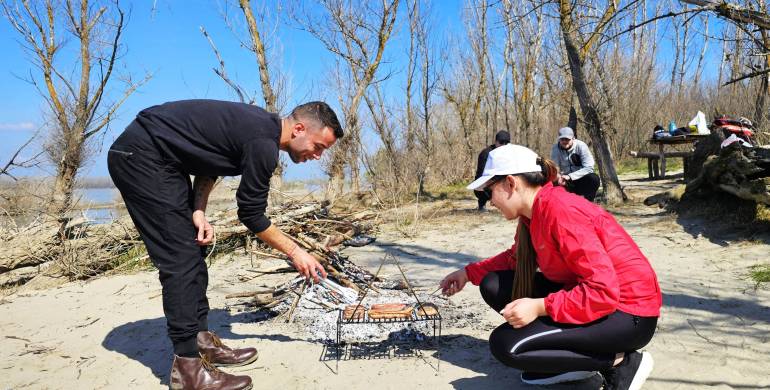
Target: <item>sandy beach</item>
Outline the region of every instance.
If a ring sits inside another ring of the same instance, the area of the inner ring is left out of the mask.
[[[635,196],[628,205],[611,210],[650,259],[660,280],[664,303],[656,335],[646,349],[653,354],[656,366],[644,389],[770,389],[770,287],[756,287],[747,276],[749,266],[767,261],[770,237],[754,236],[750,241],[738,239],[746,234],[725,230],[696,219],[686,219],[640,203],[641,195],[659,190],[640,180],[625,180],[626,189]],[[167,387],[172,347],[166,338],[158,278],[152,270],[133,274],[106,276],[86,282],[75,282],[47,290],[23,289],[0,299],[0,379],[1,389],[158,389]],[[337,362],[333,351],[310,335],[307,319],[288,324],[283,318],[265,320],[248,311],[239,311],[224,297],[232,292],[249,291],[275,280],[248,279],[252,265],[248,257],[237,252],[218,258],[210,268],[210,328],[232,346],[256,346],[260,357],[254,364],[229,371],[252,376],[256,389],[525,389],[516,370],[505,367],[490,355],[486,338],[503,320],[483,303],[476,286],[468,285],[462,292],[447,300],[437,300],[444,315],[440,352],[426,343],[404,355],[368,353],[354,354]],[[343,250],[353,261],[373,271],[387,252],[397,256],[418,291],[433,291],[445,274],[475,260],[495,254],[511,245],[516,224],[505,220],[496,211],[480,214],[474,211],[475,202],[468,200],[423,204],[425,218],[406,228],[390,222],[382,225],[375,244]],[[549,387],[556,389],[599,389],[601,382],[598,376],[581,383]],[[268,267],[282,263],[278,260],[262,260],[253,267]],[[389,278],[397,278],[396,268],[383,270]],[[289,274],[264,278],[291,278]]]

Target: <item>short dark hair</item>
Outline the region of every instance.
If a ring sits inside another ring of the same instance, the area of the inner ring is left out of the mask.
[[[296,106],[289,115],[289,117],[295,120],[313,120],[319,122],[322,126],[331,128],[336,138],[341,138],[344,136],[344,132],[335,113],[329,105],[324,102],[318,101],[312,101]]]
[[[495,137],[495,141],[501,145],[509,144],[511,139],[509,131],[502,130],[498,131]]]

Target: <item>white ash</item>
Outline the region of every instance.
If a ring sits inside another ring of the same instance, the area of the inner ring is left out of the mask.
[[[293,300],[288,297],[286,298],[285,298],[279,303],[271,309],[269,310],[276,313],[282,313],[286,312],[290,309],[292,301]]]
[[[348,342],[375,341],[386,340],[397,341],[420,340],[433,335],[433,321],[417,321],[413,322],[354,324],[342,324],[341,341]],[[312,301],[322,301],[329,303],[326,299],[322,299],[325,292],[316,285],[306,290],[295,311],[294,316],[294,321],[305,326],[310,340],[336,341],[337,333],[337,321],[339,314],[338,309],[330,310]],[[415,298],[404,291],[381,289],[380,293],[369,291],[362,304],[366,307],[379,303],[404,303],[411,304],[416,303]],[[422,295],[418,297],[422,303],[435,303],[439,308],[444,301],[428,295]],[[343,309],[346,304],[337,304],[335,308]]]

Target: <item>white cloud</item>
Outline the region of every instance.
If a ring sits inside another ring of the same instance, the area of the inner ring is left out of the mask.
[[[0,122],[0,131],[25,131],[34,130],[36,127],[34,123],[30,122],[6,123]]]

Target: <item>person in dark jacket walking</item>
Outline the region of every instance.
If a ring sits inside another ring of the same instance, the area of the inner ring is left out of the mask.
[[[638,390],[652,370],[653,362],[649,352],[637,352],[652,339],[660,312],[662,298],[656,275],[649,261],[619,223],[606,210],[551,183],[558,173],[554,162],[540,157],[530,149],[517,145],[506,145],[491,152],[483,175],[467,187],[474,190],[485,189],[491,193],[491,202],[509,220],[519,219],[514,246],[498,255],[469,265],[446,276],[440,284],[444,294],[453,295],[462,289],[468,281],[479,286],[484,301],[507,321],[493,331],[489,340],[492,354],[504,364],[522,370],[522,381],[531,384],[550,384],[583,379],[599,371],[603,375],[606,390]]]
[[[494,150],[497,147],[510,143],[510,133],[501,129],[495,136],[495,143],[488,146],[479,153],[477,161],[477,168],[474,180],[479,178],[482,174],[490,151]],[[484,191],[473,191],[478,201],[478,211],[485,211],[486,203],[490,200]]]
[[[203,256],[205,249],[213,240],[214,232],[205,215],[208,198],[218,176],[242,176],[236,195],[239,220],[265,243],[287,255],[299,273],[309,278],[327,277],[323,266],[271,223],[265,215],[271,175],[279,162],[279,151],[287,152],[293,162],[299,163],[318,158],[344,134],[333,110],[324,102],[312,102],[299,105],[285,118],[252,105],[212,100],[187,100],[166,103],[143,110],[114,142],[108,153],[109,172],[142,239],[152,262],[158,268],[168,332],[174,351],[170,380],[171,389],[251,389],[251,377],[227,374],[213,367],[249,364],[258,358],[255,348],[233,349],[225,346],[217,336],[208,330],[207,269]]]

